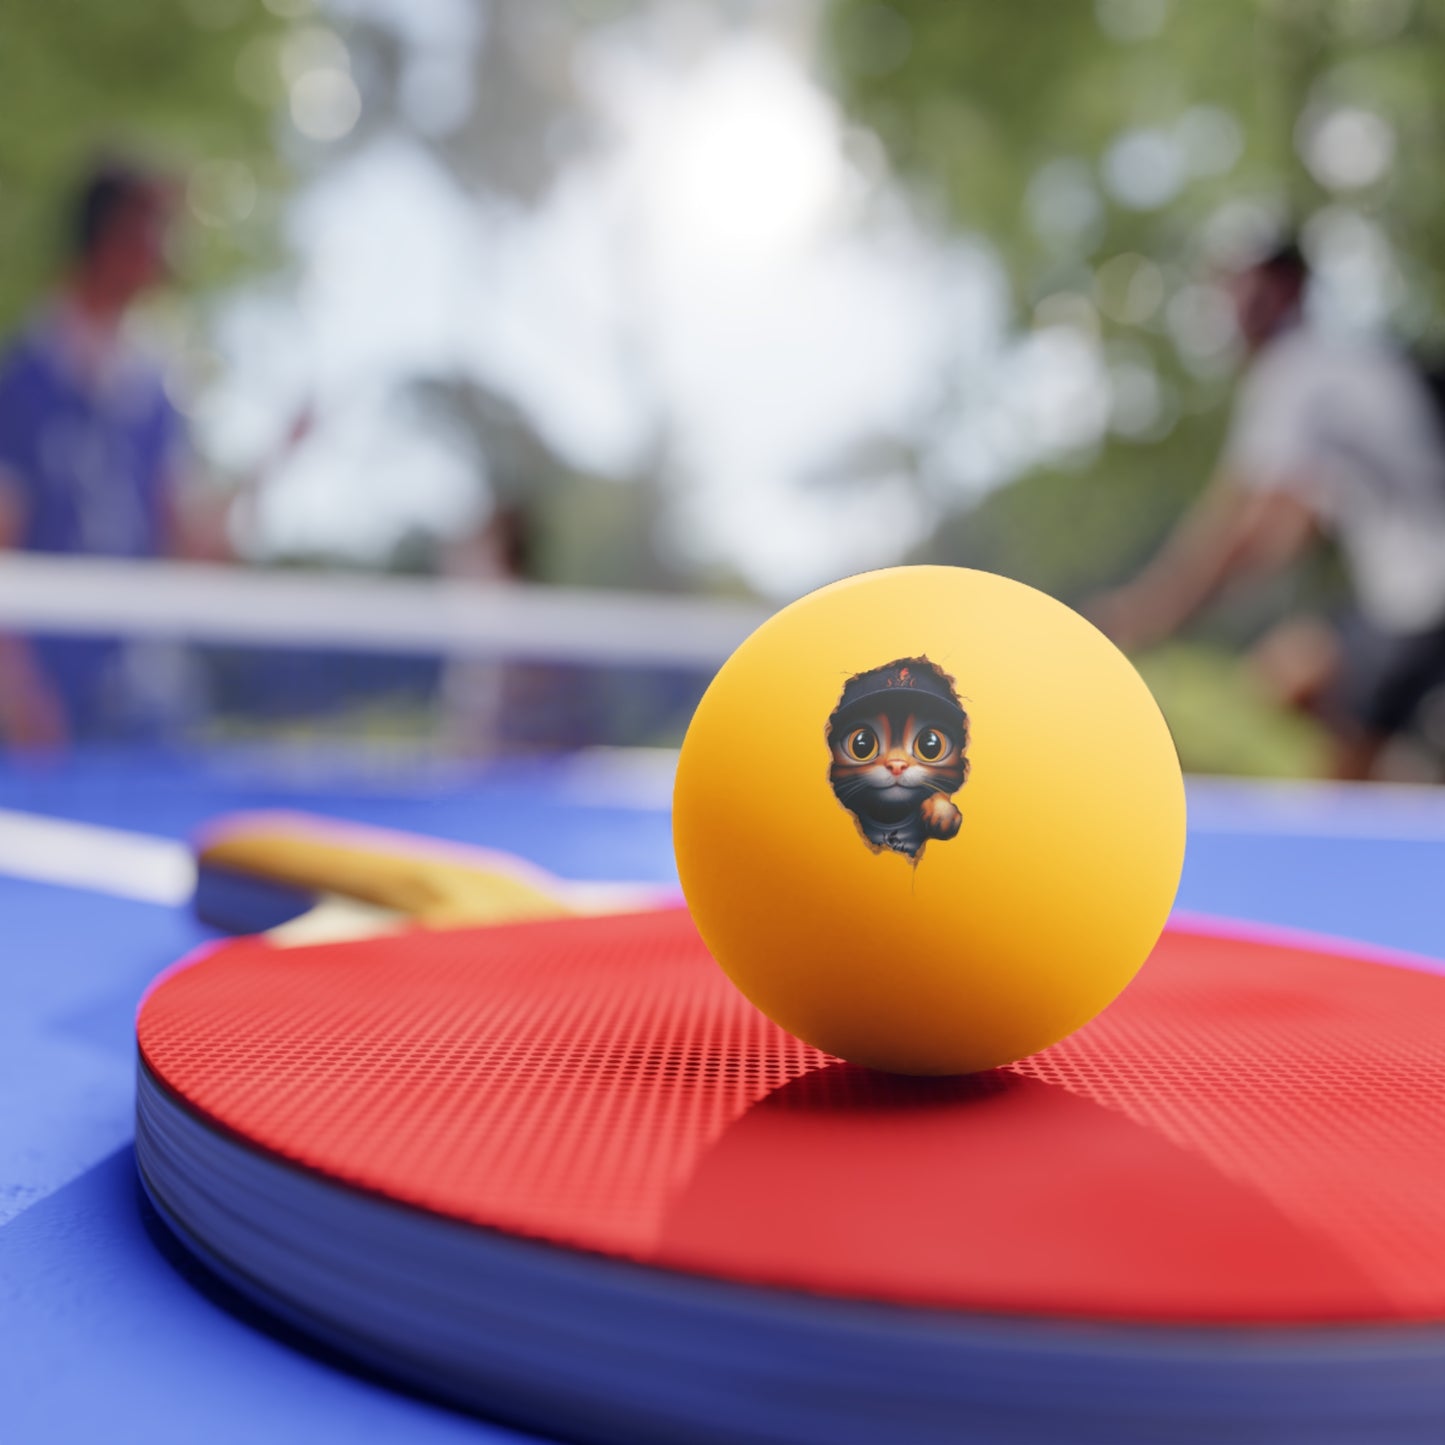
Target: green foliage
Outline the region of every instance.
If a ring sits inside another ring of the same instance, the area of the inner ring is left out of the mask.
[[[1389,175],[1349,199],[1384,222],[1403,255],[1426,271],[1430,305],[1442,302],[1439,258],[1445,237],[1445,194],[1439,186],[1436,159],[1445,130],[1445,5],[1436,0],[1211,0],[1207,5],[1171,0],[1015,0],[1004,6],[985,0],[893,0],[835,0],[829,47],[839,88],[854,113],[877,130],[897,167],[945,205],[953,218],[994,238],[1025,299],[1032,299],[1080,265],[1132,250],[1166,261],[1187,258],[1196,228],[1225,200],[1243,194],[1268,196],[1300,222],[1328,198],[1299,159],[1296,141],[1301,118],[1310,106],[1355,104],[1384,116],[1400,139]],[[1068,236],[1044,236],[1030,223],[1026,192],[1046,162],[1075,159],[1095,175],[1108,147],[1129,130],[1177,127],[1192,107],[1211,106],[1239,125],[1242,148],[1235,163],[1211,175],[1208,164],[1164,205],[1133,208],[1105,195],[1101,224]]]
[[[1040,469],[987,496],[977,506],[946,518],[916,560],[984,567],[1038,586],[1074,603],[1143,563],[1160,536],[1194,497],[1204,479],[1198,466],[1179,458],[1207,457],[1218,444],[1222,420],[1217,412],[1187,418],[1180,424],[1177,449],[1161,457],[1157,448],[1115,448],[1109,466]]]
[[[65,263],[67,202],[77,180],[98,156],[154,165],[177,178],[199,202],[200,223],[188,228],[176,265],[183,283],[209,285],[270,254],[270,197],[286,180],[273,148],[273,106],[256,85],[247,94],[247,66],[262,71],[276,64],[275,47],[285,23],[255,0],[0,0],[0,251],[7,261],[0,273],[0,330],[9,330]],[[234,192],[208,207],[204,189],[217,176],[192,169],[206,161],[231,164],[218,178]]]
[[[995,566],[1067,596],[1130,571],[1207,476],[1220,438],[1228,355],[1200,356],[1180,341],[1180,316],[1234,223],[1273,216],[1317,239],[1321,222],[1358,222],[1382,236],[1401,278],[1393,325],[1414,342],[1440,333],[1445,310],[1445,191],[1437,172],[1445,126],[1445,0],[1014,0],[1003,6],[990,0],[837,0],[830,10],[829,51],[837,89],[854,115],[879,133],[895,167],[942,217],[991,240],[1012,282],[1022,325],[1080,325],[1097,343],[1105,363],[1150,375],[1161,403],[1156,421],[1132,427],[1118,423],[1098,453],[1069,469],[1033,475],[997,492],[969,515],[946,521],[931,555]],[[1343,110],[1382,120],[1394,140],[1393,160],[1374,178],[1325,190],[1301,157],[1323,117]],[[1146,173],[1152,161],[1119,151],[1126,142],[1194,148],[1194,159],[1153,195],[1129,194],[1119,172]]]
[[[1323,733],[1304,719],[1281,712],[1258,694],[1232,658],[1214,649],[1178,643],[1146,655],[1137,663],[1169,723],[1184,769],[1193,772],[1256,776],[1308,777],[1320,773],[1325,757]]]

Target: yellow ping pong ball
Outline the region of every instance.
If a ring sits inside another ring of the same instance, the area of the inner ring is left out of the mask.
[[[674,792],[674,843],[682,887],[700,934],[727,975],[770,1019],[816,1047],[859,1065],[908,1074],[944,1075],[977,1071],[1022,1058],[1061,1039],[1105,1008],[1138,971],[1163,930],[1178,884],[1184,855],[1185,801],[1177,752],[1154,698],[1124,655],[1084,618],[1038,590],[995,575],[957,567],[907,567],[865,574],[823,588],[782,609],[754,632],[724,664],[699,704],[681,750]]]

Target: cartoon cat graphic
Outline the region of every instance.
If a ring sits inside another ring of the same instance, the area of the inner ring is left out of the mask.
[[[958,833],[963,817],[951,798],[968,778],[969,720],[955,693],[952,679],[924,656],[900,659],[854,676],[847,683],[826,728],[831,755],[830,780],[837,798],[854,816],[863,838],[876,851],[893,850],[917,862],[928,839],[950,839]]]

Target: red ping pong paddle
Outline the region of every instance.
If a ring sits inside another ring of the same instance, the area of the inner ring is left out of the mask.
[[[963,1391],[982,1389],[1013,1426],[1042,1405],[1024,1386],[1012,1397],[969,1369],[989,1351],[1051,1349],[1073,1419],[1100,1408],[1118,1423],[1166,1380],[1233,1405],[1220,1380],[1241,1381],[1236,1424],[1260,1406],[1257,1363],[1274,1349],[1277,1390],[1303,1389],[1290,1370],[1314,1368],[1309,1388],[1341,1418],[1374,1393],[1387,1356],[1396,1410],[1434,1409],[1444,1356],[1438,1333],[1402,1365],[1395,1332],[1445,1320],[1445,1042],[1439,1030],[1445,978],[1320,950],[1171,930],[1120,1001],[1086,1028],[1040,1056],[971,1080],[901,1080],[842,1065],[788,1036],[754,1011],[715,967],[684,912],[669,911],[368,939],[281,952],[259,938],[224,943],[162,979],[141,1006],[141,1167],[156,1204],[192,1246],[263,1299],[392,1370],[480,1408],[604,1439],[705,1438],[745,1378],[779,1365],[691,1344],[742,1309],[759,1341],[780,1330],[802,1379],[815,1381],[795,1438],[839,1439],[899,1407],[898,1384],[856,1377],[858,1344],[912,1378],[913,1440],[945,1440]],[[1134,1365],[1102,1405],[1100,1351]],[[638,1367],[690,1350],[668,1389]],[[555,1354],[570,1328],[586,1348]],[[1058,1344],[1069,1321],[1093,1332]]]

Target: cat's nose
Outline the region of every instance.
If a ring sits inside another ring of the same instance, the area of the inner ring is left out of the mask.
[[[908,759],[901,757],[890,757],[885,760],[887,768],[894,776],[898,776],[905,770],[908,765]]]

